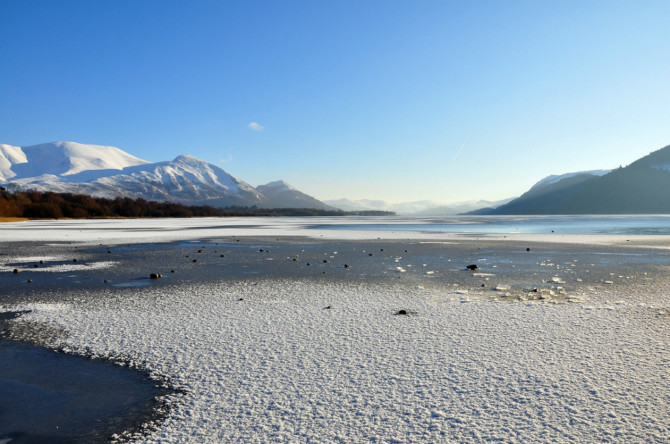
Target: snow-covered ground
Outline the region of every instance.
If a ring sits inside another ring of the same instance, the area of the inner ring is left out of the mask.
[[[15,322],[31,321],[67,328],[69,336],[52,345],[107,356],[122,356],[142,363],[186,390],[184,395],[177,395],[170,418],[142,440],[149,442],[552,442],[668,442],[670,438],[670,361],[668,280],[660,274],[654,285],[639,286],[621,281],[601,291],[588,287],[586,302],[559,304],[496,301],[449,287],[424,288],[392,278],[370,282],[254,276],[239,280],[132,289],[106,288],[92,295],[81,289],[65,301],[4,306],[0,308],[33,310]],[[143,242],[230,235],[294,236],[306,232],[301,219],[234,220],[235,228],[217,227],[215,219],[162,221],[38,222],[0,226],[3,241],[68,240],[87,243]],[[335,231],[309,233],[342,239],[353,233]],[[404,232],[401,237],[427,240],[424,234]],[[355,236],[385,236],[389,233],[356,232]],[[434,241],[449,240],[449,235],[432,235]],[[569,242],[587,244],[587,239],[573,238]],[[610,242],[625,242],[613,236]]]

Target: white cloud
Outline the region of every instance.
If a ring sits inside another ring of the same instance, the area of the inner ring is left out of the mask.
[[[265,127],[256,122],[252,122],[248,124],[248,128],[254,131],[263,131]]]
[[[221,164],[231,162],[233,161],[233,158],[231,154],[228,154],[227,157],[219,159],[219,163]]]

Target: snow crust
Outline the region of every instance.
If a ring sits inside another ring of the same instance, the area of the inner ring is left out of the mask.
[[[152,442],[666,442],[670,439],[670,387],[667,366],[670,356],[670,324],[655,309],[668,307],[668,279],[657,282],[658,295],[614,285],[605,290],[588,289],[588,304],[511,303],[478,298],[476,293],[450,288],[423,288],[388,280],[376,282],[290,279],[266,279],[259,275],[238,280],[136,288],[102,288],[93,295],[73,289],[66,300],[0,306],[1,310],[33,310],[16,322],[34,322],[66,328],[69,335],[51,346],[102,357],[125,357],[132,363],[143,363],[151,372],[168,377],[186,392],[170,399],[173,407],[168,419],[141,441]],[[233,234],[294,236],[306,232],[315,219],[254,219],[208,219],[55,221],[0,225],[1,241],[35,240],[103,244],[196,239]],[[451,242],[453,236],[404,232],[401,237],[426,242]],[[334,231],[334,238],[372,234]],[[9,255],[11,261],[34,259],[16,252]],[[373,232],[375,239],[390,233]]]
[[[667,322],[654,322],[638,305],[623,303],[613,306],[604,301],[587,307],[579,305],[515,304],[473,300],[440,291],[385,285],[262,280],[251,282],[192,285],[167,291],[150,288],[120,297],[111,292],[86,303],[28,305],[27,320],[66,325],[70,334],[64,344],[65,348],[90,350],[101,356],[125,355],[134,361],[147,363],[152,371],[171,376],[187,393],[175,399],[174,410],[168,420],[145,440],[149,442],[482,442],[572,442],[613,441],[660,442],[670,440],[667,371]],[[393,315],[401,308],[409,308],[415,315]]]

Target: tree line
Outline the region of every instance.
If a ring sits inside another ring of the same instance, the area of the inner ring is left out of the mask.
[[[178,203],[149,201],[139,198],[119,197],[111,199],[80,194],[32,191],[20,191],[10,192],[0,186],[0,217],[13,217],[33,219],[88,218],[147,218],[228,217],[259,216],[335,216],[358,215],[368,216],[391,215],[395,213],[380,211],[365,211],[347,212],[336,210],[326,210],[307,208],[284,208],[268,209],[252,207],[237,207],[217,208],[210,206],[189,206]]]

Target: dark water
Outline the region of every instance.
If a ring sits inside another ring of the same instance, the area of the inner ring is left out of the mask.
[[[324,224],[311,226],[316,229],[337,229],[379,231],[410,231],[444,233],[510,234],[514,233],[533,234],[551,233],[560,234],[582,234],[589,235],[610,234],[633,235],[670,235],[670,215],[610,215],[608,216],[460,216],[433,218],[392,218],[379,223],[369,224],[365,223],[339,224]]]
[[[159,387],[146,374],[107,362],[59,353],[45,348],[13,341],[0,340],[0,442],[21,443],[54,443],[77,442],[86,443],[107,442],[113,434],[136,430],[144,423],[157,419],[157,397],[167,393],[166,389]],[[11,318],[13,313],[2,313],[0,317],[6,319]]]

